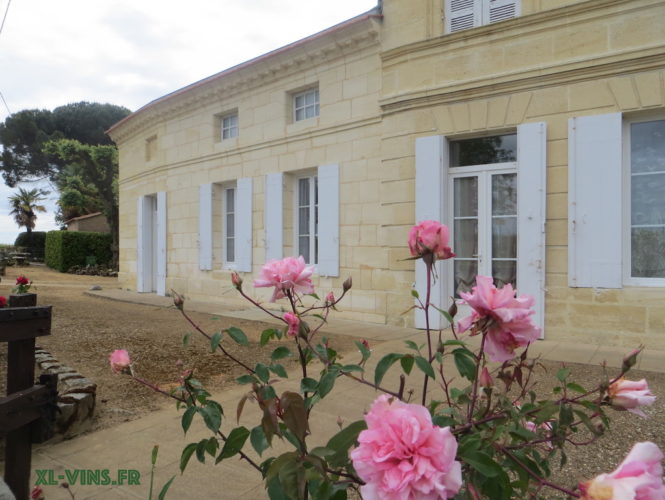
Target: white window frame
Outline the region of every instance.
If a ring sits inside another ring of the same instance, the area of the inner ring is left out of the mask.
[[[309,120],[318,117],[320,113],[320,95],[318,87],[314,87],[292,94],[293,111],[293,115],[292,119],[294,123]],[[310,104],[306,104],[307,97],[314,94],[314,102]],[[307,110],[314,108],[314,115],[307,117]],[[303,98],[303,106],[298,106],[297,103],[298,98]],[[301,119],[297,117],[299,110],[302,110],[304,115]]]
[[[220,139],[224,141],[238,137],[239,133],[239,121],[237,112],[231,112],[233,113],[228,113],[220,117]]]
[[[633,118],[626,118],[624,115],[623,126],[623,167],[622,220],[622,232],[623,236],[622,255],[623,279],[624,285],[630,286],[653,287],[665,287],[665,278],[656,278],[634,277],[631,275],[632,271],[632,254],[631,231],[632,227],[631,206],[632,177],[631,172],[631,124],[665,120],[665,114],[660,112],[656,114],[643,115]]]
[[[306,261],[308,265],[318,265],[318,254],[317,250],[318,230],[318,195],[317,191],[318,187],[318,173],[294,176],[294,244],[295,254],[300,255],[300,235],[299,231],[300,207],[300,181],[304,179],[309,179],[309,239],[309,255],[310,259]]]
[[[236,269],[237,257],[235,253],[236,252],[237,224],[237,185],[233,183],[231,184],[225,184],[221,186],[222,192],[222,243],[221,247],[222,251],[222,261],[224,269]],[[228,230],[227,215],[229,215],[227,207],[227,201],[228,191],[233,191],[233,211],[231,214],[233,217],[234,228],[233,241],[234,260],[230,261],[227,259],[228,255]]]
[[[448,226],[450,231],[450,242],[454,241],[455,224],[454,207],[454,179],[475,176],[479,178],[478,191],[478,251],[482,252],[487,248],[487,255],[481,255],[477,274],[491,276],[492,252],[492,218],[491,209],[492,197],[491,176],[497,174],[511,174],[518,175],[518,166],[516,161],[490,164],[454,167],[448,167],[447,190],[449,194],[447,212],[449,216]],[[454,270],[454,259],[447,260],[449,281],[446,293],[450,297],[454,296],[455,279]],[[516,274],[519,260],[519,250],[516,256]],[[519,222],[519,210],[516,210],[515,218]],[[519,226],[517,237],[519,242]],[[486,270],[489,265],[489,274]]]
[[[452,20],[451,3],[454,0],[444,0],[445,30],[446,33],[456,33],[461,31],[491,24],[490,21],[490,1],[500,1],[502,0],[473,0],[473,26],[469,28],[461,29],[454,31],[451,30],[451,18]],[[515,14],[514,18],[521,16],[521,0],[514,0],[515,8]],[[494,22],[501,22],[508,19],[504,19]]]

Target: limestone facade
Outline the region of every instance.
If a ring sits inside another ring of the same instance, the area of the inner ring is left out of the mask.
[[[317,290],[340,292],[343,280],[351,274],[354,286],[341,315],[371,322],[413,326],[411,289],[416,279],[414,262],[407,259],[406,234],[416,220],[416,144],[419,138],[444,135],[445,141],[513,133],[523,124],[543,123],[546,128],[545,239],[543,270],[545,310],[544,335],[549,339],[665,349],[665,287],[623,282],[611,288],[596,286],[571,286],[569,245],[576,227],[570,216],[570,125],[573,118],[621,113],[622,121],[665,118],[665,3],[659,0],[521,0],[517,18],[446,34],[445,0],[384,0],[376,9],[316,35],[196,83],[150,103],[110,129],[120,153],[120,283],[128,289],[137,289],[138,198],[163,192],[166,214],[163,292],[173,289],[187,297],[237,304],[222,254],[221,203],[219,188],[212,194],[212,269],[201,270],[200,185],[224,186],[242,179],[251,179],[251,272],[241,273],[249,285],[265,260],[268,208],[265,202],[267,175],[283,173],[282,255],[295,254],[294,190],[299,174],[314,172],[322,165],[338,165],[339,180],[338,275],[315,278]],[[293,95],[316,88],[321,99],[318,117],[294,121]],[[237,136],[221,139],[222,118],[237,115]],[[251,293],[266,300],[266,290]],[[618,247],[630,244],[625,238],[615,242]]]

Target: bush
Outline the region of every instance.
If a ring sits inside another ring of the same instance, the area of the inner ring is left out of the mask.
[[[94,256],[97,264],[102,265],[110,265],[112,261],[111,243],[112,239],[110,234],[104,233],[64,231],[51,231],[46,234],[45,255],[46,265],[61,272],[67,272],[72,266],[85,266],[87,257]]]
[[[20,248],[24,248],[27,253],[29,253],[33,260],[42,260],[44,257],[45,248],[46,232],[40,231],[34,231],[30,232],[21,232],[17,237],[13,246]]]

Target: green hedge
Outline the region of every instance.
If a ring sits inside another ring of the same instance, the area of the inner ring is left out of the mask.
[[[51,231],[46,234],[45,255],[45,262],[47,266],[61,272],[66,272],[75,265],[85,266],[90,255],[95,258],[96,264],[103,265],[110,265],[112,258],[111,244],[112,240],[111,235],[106,233],[67,231]]]
[[[21,232],[17,237],[13,246],[23,248],[30,254],[33,259],[39,260],[44,258],[46,233],[42,231],[34,231],[30,232]]]

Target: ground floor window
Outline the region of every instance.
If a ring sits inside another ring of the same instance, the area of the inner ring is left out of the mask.
[[[306,262],[310,264],[317,264],[318,258],[318,176],[314,175],[313,176],[301,177],[297,179],[296,214],[296,230],[297,246],[299,255],[302,255]]]
[[[224,263],[225,267],[232,266],[235,262],[235,222],[236,206],[235,187],[225,187],[223,190],[223,198],[222,202],[223,212],[223,247]]]

